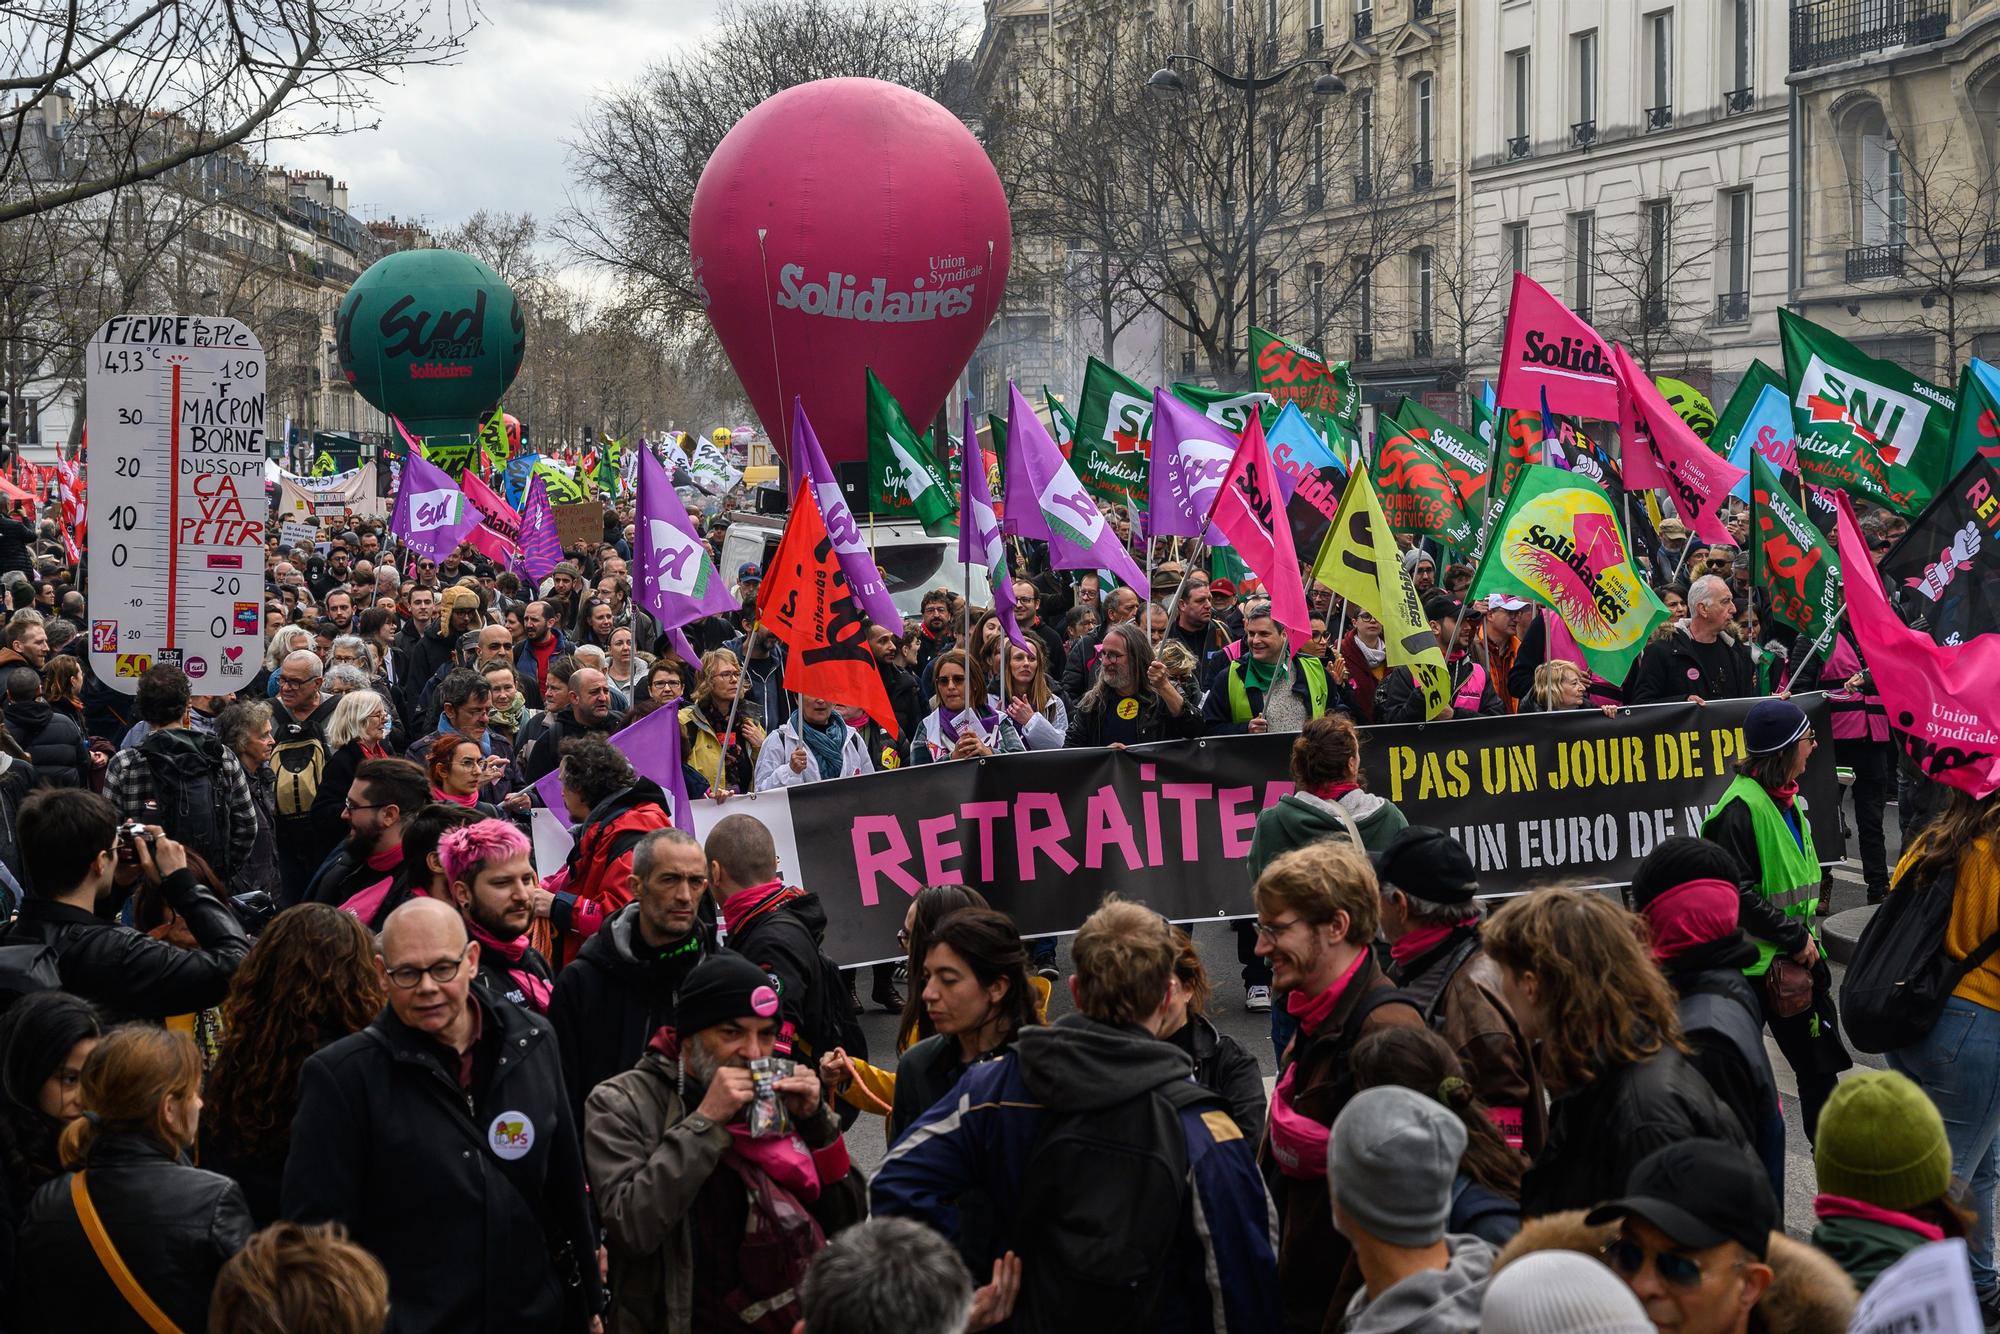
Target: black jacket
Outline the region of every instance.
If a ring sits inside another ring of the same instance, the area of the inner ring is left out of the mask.
[[[1232,1037],[1221,1034],[1206,1017],[1196,1016],[1166,1039],[1191,1056],[1195,1082],[1218,1094],[1229,1106],[1231,1118],[1253,1144],[1261,1140],[1269,1102],[1258,1061]]]
[[[386,877],[398,876],[402,868],[400,860],[395,866],[378,869],[357,858],[344,841],[328,855],[313,875],[299,901],[323,903],[339,907],[362,890]]]
[[[566,711],[560,714],[544,714],[546,730],[540,735],[531,749],[519,757],[520,784],[531,784],[557,769],[560,763],[560,746],[564,740],[589,735],[608,737],[622,726],[624,720],[614,711],[601,724],[593,725],[578,720],[572,713]]]
[[[426,688],[442,667],[451,662],[455,644],[434,628],[405,643],[408,660],[408,673],[400,682],[412,731],[422,730],[427,722],[419,713],[419,703]]]
[[[1520,1204],[1523,1217],[1591,1207],[1623,1194],[1632,1167],[1653,1150],[1690,1138],[1720,1138],[1747,1147],[1748,1142],[1738,1121],[1688,1060],[1669,1046],[1649,1058],[1610,1069],[1577,1090],[1555,1096],[1550,1108],[1548,1139],[1524,1177]]]
[[[1725,635],[1716,642],[1726,648],[1721,668],[1707,672],[1691,648],[1692,641],[1684,629],[1676,629],[1667,637],[1649,645],[1639,659],[1625,692],[1627,703],[1682,702],[1692,695],[1709,701],[1753,697],[1758,693],[1756,675],[1748,646]]]
[[[1380,683],[1375,696],[1373,722],[1380,724],[1426,721],[1424,694],[1417,687],[1412,670],[1406,666],[1398,666],[1389,671]],[[1501,716],[1506,711],[1489,679],[1482,687],[1476,716],[1454,706],[1454,717]],[[1449,663],[1452,696],[1455,701],[1475,664],[1466,659],[1459,659]]]
[[[1184,695],[1182,712],[1178,716],[1167,713],[1154,693],[1149,688],[1138,695],[1139,711],[1135,721],[1137,735],[1133,744],[1198,737],[1204,733],[1204,724],[1196,701]],[[1105,723],[1110,704],[1102,700],[1092,708],[1080,699],[1070,711],[1065,745],[1069,747],[1091,747],[1104,745]]]
[[[295,830],[293,836],[311,840],[312,859],[317,866],[346,836],[349,830],[344,818],[344,807],[358,768],[365,758],[359,740],[354,740],[336,748],[330,747],[310,812],[310,828]]]
[[[36,538],[35,530],[28,524],[13,516],[0,516],[0,572],[14,571],[31,572],[34,566],[30,545]]]
[[[633,902],[616,911],[582,946],[576,958],[557,975],[548,1016],[554,1028],[574,1117],[580,1125],[584,1100],[598,1084],[635,1066],[655,1031],[672,1021],[679,984],[712,947],[710,928],[699,922],[683,948],[651,959],[639,958],[638,923],[640,904]]]
[[[581,1155],[548,1022],[520,1008],[490,999],[476,985],[470,992],[483,1011],[471,1093],[462,1092],[448,1052],[386,1011],[368,1028],[319,1051],[305,1064],[282,1192],[283,1216],[299,1222],[342,1221],[356,1242],[375,1254],[389,1274],[392,1334],[460,1330],[580,1331],[600,1304],[595,1235],[585,1191]],[[583,1286],[565,1300],[570,1277]]]
[[[1769,1056],[1762,1042],[1763,1011],[1756,992],[1741,970],[1759,957],[1756,949],[1740,930],[1720,939],[1697,945],[1661,962],[1661,969],[1677,993],[1683,1033],[1693,1051],[1690,1062],[1739,1121],[1749,1142],[1756,1146],[1772,1131],[1772,1115],[1780,1110],[1778,1094]]]
[[[910,1046],[898,1059],[893,1106],[887,1125],[888,1140],[892,1145],[903,1132],[955,1087],[968,1068],[956,1035],[935,1034]],[[1012,1049],[1011,1039],[977,1059],[983,1061],[1001,1055]]]
[[[69,904],[42,898],[28,898],[15,921],[0,930],[0,945],[47,944],[57,952],[57,969],[63,988],[97,1004],[110,1022],[137,1019],[157,1021],[221,1004],[235,970],[249,949],[250,941],[230,909],[186,867],[168,876],[161,885],[165,900],[186,922],[199,947],[188,951]]]
[[[182,1331],[206,1330],[210,1296],[218,1270],[248,1239],[256,1227],[239,1189],[229,1177],[192,1167],[148,1136],[107,1132],[91,1146],[85,1177],[92,1206],[137,1283]],[[64,1173],[38,1190],[24,1216],[19,1235],[17,1297],[9,1328],[18,1334],[87,1330],[102,1334],[149,1329],[121,1295],[99,1262],[78,1218],[71,1195],[73,1173]]]
[[[909,740],[921,722],[925,712],[916,676],[898,665],[878,663],[878,669],[905,751]]]
[[[78,725],[66,716],[54,712],[49,704],[39,700],[6,703],[4,714],[7,731],[27,752],[35,771],[37,787],[83,787],[90,769],[88,743]]]

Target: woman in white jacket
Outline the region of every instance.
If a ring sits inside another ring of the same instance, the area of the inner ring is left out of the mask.
[[[767,736],[757,756],[754,786],[760,792],[833,778],[869,774],[875,771],[863,737],[843,719],[829,700],[802,694],[799,707]]]
[[[1006,714],[1020,732],[1027,750],[1058,749],[1065,745],[1068,721],[1066,705],[1062,697],[1050,687],[1039,647],[1025,647],[1003,640],[1000,651],[1006,663],[1001,679],[994,681],[989,697],[995,709]]]

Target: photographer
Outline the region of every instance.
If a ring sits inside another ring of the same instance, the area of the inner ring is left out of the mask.
[[[31,889],[16,921],[0,932],[0,945],[47,945],[56,975],[44,980],[96,1003],[110,1022],[131,1019],[158,1021],[218,1005],[251,942],[229,908],[189,870],[185,850],[154,826],[119,825],[110,802],[86,791],[47,789],[32,794],[18,813],[18,830]],[[109,911],[114,886],[127,891],[141,878],[155,886],[192,934],[197,948],[186,950],[148,936],[99,913],[100,903]]]

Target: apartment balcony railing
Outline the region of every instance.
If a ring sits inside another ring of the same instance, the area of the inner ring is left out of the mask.
[[[1374,353],[1374,342],[1372,334],[1364,333],[1356,335],[1354,346],[1354,360],[1361,362],[1371,361]]]
[[[1644,328],[1655,329],[1666,326],[1669,321],[1669,307],[1665,298],[1655,297],[1644,300],[1641,304],[1641,312]]]
[[[1353,21],[1353,37],[1358,40],[1368,38],[1372,35],[1373,27],[1373,19],[1372,10],[1360,10],[1355,13]]]
[[[1412,189],[1416,191],[1426,190],[1432,187],[1434,180],[1434,168],[1431,162],[1425,161],[1413,164],[1411,169]]]
[[[1370,175],[1366,173],[1355,173],[1353,179],[1354,201],[1359,202],[1365,202],[1372,198],[1374,191],[1373,181]]]
[[[1750,307],[1750,297],[1747,291],[1719,293],[1716,301],[1715,324],[1722,325],[1746,323],[1749,319]]]
[[[1594,118],[1573,123],[1571,127],[1571,143],[1573,147],[1587,149],[1593,145],[1597,137],[1597,127]]]
[[[1747,87],[1729,91],[1724,94],[1725,114],[1732,115],[1747,113],[1754,108],[1755,97],[1753,89]]]
[[[1512,161],[1526,159],[1531,155],[1532,147],[1530,136],[1525,134],[1507,138],[1507,160]]]
[[[1432,329],[1420,328],[1412,332],[1412,357],[1417,358],[1430,358],[1434,351],[1434,335]]]
[[[1671,128],[1673,124],[1673,110],[1670,104],[1646,108],[1647,129],[1651,131]]]
[[[1848,248],[1845,254],[1844,273],[1846,281],[1853,282],[1901,275],[1904,267],[1905,246],[1893,243]]]
[[[2000,267],[2000,232],[1989,231],[1984,238],[1983,255],[1984,265],[1987,269]]]
[[[1412,9],[1412,18],[1419,21],[1427,21],[1434,17],[1435,11],[1435,0],[1413,0]]]
[[[1322,183],[1314,183],[1306,186],[1305,191],[1305,205],[1308,210],[1317,210],[1323,207],[1325,203],[1325,189]]]
[[[1322,49],[1324,44],[1324,26],[1316,24],[1308,27],[1306,35],[1306,43],[1308,51],[1317,51]]]
[[[1191,347],[1182,349],[1181,358],[1181,374],[1186,375],[1192,375],[1196,373],[1197,367],[1197,350]]]
[[[1858,59],[1871,54],[1943,39],[1950,21],[1951,0],[1793,0],[1790,17],[1790,68],[1795,71]]]

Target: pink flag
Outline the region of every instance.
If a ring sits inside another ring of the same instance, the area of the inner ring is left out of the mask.
[[[1720,510],[1730,493],[1747,474],[1709,449],[1667,403],[1650,378],[1621,344],[1613,349],[1613,365],[1620,388],[1620,426],[1623,454],[1623,480],[1626,488],[1664,488],[1673,499],[1681,518],[1698,538],[1711,544],[1737,545],[1720,520]]]
[[[1544,389],[1553,412],[1606,420],[1619,418],[1619,396],[1610,349],[1594,329],[1545,289],[1524,274],[1516,273],[1506,328],[1497,400],[1499,406],[1529,411],[1541,410]]]
[[[1850,626],[1866,660],[1879,666],[1873,677],[1888,714],[1892,738],[1928,777],[1982,799],[2000,788],[2000,695],[1993,683],[2000,680],[2000,635],[1980,634],[1962,644],[1945,646],[1904,625],[1889,605],[1846,493],[1831,493],[1836,509],[1837,535]]]
[[[1301,649],[1310,638],[1309,614],[1290,526],[1259,418],[1253,414],[1227,469],[1208,522],[1260,580],[1271,600],[1273,619],[1287,628],[1294,650]]]
[[[522,523],[521,515],[472,470],[468,468],[463,476],[461,487],[468,501],[482,514],[484,525],[510,545],[518,546]]]

